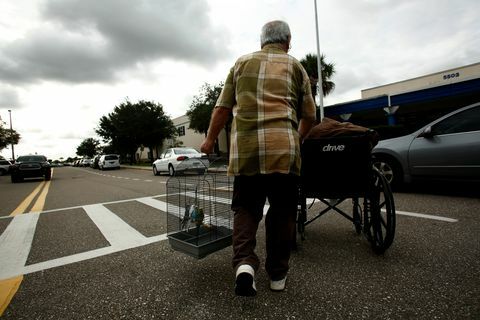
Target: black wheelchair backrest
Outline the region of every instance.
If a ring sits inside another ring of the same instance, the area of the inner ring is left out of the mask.
[[[339,198],[356,197],[360,197],[365,195],[371,182],[372,173],[371,160],[371,138],[367,134],[363,135],[336,137],[330,137],[305,140],[301,147],[302,164],[301,175],[301,186],[303,191],[307,197]]]

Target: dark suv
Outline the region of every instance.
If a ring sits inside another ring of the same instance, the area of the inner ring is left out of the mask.
[[[47,181],[51,179],[51,169],[50,164],[45,156],[41,155],[28,155],[18,157],[14,164],[10,167],[11,179],[12,183],[21,181],[25,178],[38,177],[44,177]]]

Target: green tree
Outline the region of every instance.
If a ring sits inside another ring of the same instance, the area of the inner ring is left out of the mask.
[[[92,138],[88,138],[84,140],[83,140],[77,148],[76,154],[80,156],[83,156],[91,158],[96,154],[97,154],[100,143],[97,139]]]
[[[190,123],[189,128],[194,130],[195,132],[204,134],[206,136],[207,134],[211,116],[214,107],[223,87],[223,83],[219,83],[218,85],[212,85],[205,83],[200,89],[200,94],[195,95],[187,113]]]
[[[221,81],[218,85],[212,85],[205,83],[200,89],[200,93],[195,96],[187,112],[187,115],[190,121],[189,128],[194,130],[195,132],[204,134],[206,137],[208,130],[212,112],[215,106],[217,100],[222,90],[224,84]],[[227,145],[230,139],[228,139],[231,125],[231,118],[226,125]],[[215,152],[219,152],[218,139],[215,146]]]
[[[320,58],[322,78],[322,85],[323,95],[326,96],[332,92],[335,87],[335,83],[331,79],[336,72],[334,63],[329,63],[325,62],[325,55],[321,54]],[[307,72],[309,76],[311,84],[313,97],[315,97],[317,93],[318,75],[317,55],[313,54],[307,54],[300,62],[303,66]]]
[[[135,159],[135,152],[141,145],[149,147],[152,152],[148,155],[152,161],[154,150],[158,158],[158,147],[162,146],[165,139],[173,138],[176,134],[176,129],[171,119],[164,113],[162,105],[153,102],[140,100],[136,104],[127,100],[115,107],[113,111],[106,116],[101,117],[99,126],[96,130],[97,134],[102,137],[105,142],[109,144],[108,149],[117,151],[120,155],[130,159],[131,164]]]
[[[14,130],[11,130],[4,127],[6,123],[0,120],[0,151],[2,150],[13,143],[13,145],[17,145],[21,138],[20,134]]]

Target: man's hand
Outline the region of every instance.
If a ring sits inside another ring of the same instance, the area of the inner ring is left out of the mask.
[[[209,154],[213,153],[215,142],[220,132],[227,122],[230,114],[231,113],[231,109],[223,107],[215,107],[213,111],[208,131],[207,136],[202,144],[200,148],[203,153]]]
[[[208,139],[205,139],[201,145],[200,150],[204,153],[209,154],[213,153],[215,142]]]

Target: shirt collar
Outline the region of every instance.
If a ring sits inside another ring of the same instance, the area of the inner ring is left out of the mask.
[[[277,51],[279,50],[283,52],[281,53],[285,53],[285,52],[283,48],[282,44],[274,43],[270,44],[266,44],[262,49],[262,51]]]

